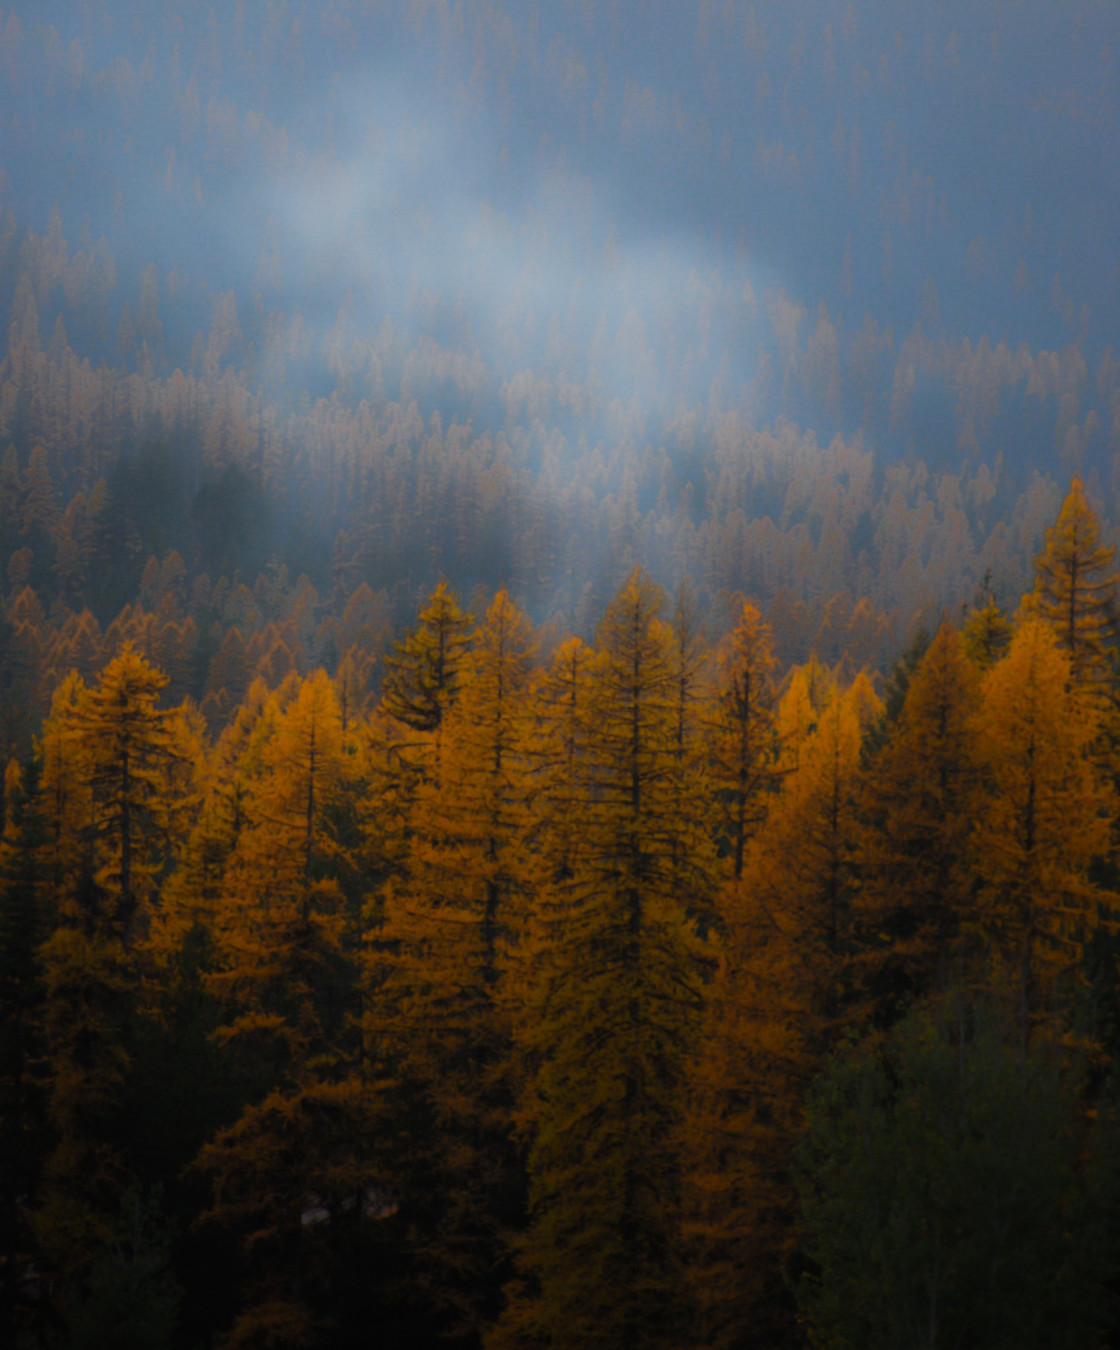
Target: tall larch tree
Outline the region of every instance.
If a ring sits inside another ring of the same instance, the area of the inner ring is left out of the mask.
[[[571,879],[585,814],[585,751],[590,735],[590,673],[595,651],[579,637],[568,637],[557,648],[535,691],[536,726],[529,749],[532,811],[529,825],[532,848],[528,861],[535,871],[535,894],[549,895],[555,887]]]
[[[92,812],[92,797],[85,742],[81,732],[78,713],[86,707],[88,691],[79,675],[71,672],[53,691],[50,714],[44,722],[37,742],[42,765],[43,804],[50,840],[49,902],[56,915],[74,907],[75,899],[74,888],[80,878],[87,877],[91,869],[91,857],[88,845]]]
[[[48,1074],[48,1115],[57,1140],[45,1167],[45,1183],[36,1222],[40,1242],[54,1269],[65,1279],[79,1279],[111,1234],[129,1172],[118,1145],[122,1090],[130,1062],[129,1025],[139,1000],[139,944],[156,903],[159,874],[171,855],[175,812],[191,789],[172,715],[156,705],[167,679],[126,644],[89,692],[74,685],[44,731],[47,818],[62,839],[77,826],[76,870],[58,889],[58,925],[41,949],[46,994],[43,1021]]]
[[[979,703],[979,671],[967,655],[959,632],[944,621],[909,679],[901,714],[891,729],[886,744],[870,766],[863,801],[865,823],[860,852],[862,884],[859,916],[868,948],[867,973],[875,998],[887,1004],[925,993],[954,974],[954,952],[958,953],[962,922],[970,922],[976,879],[973,830],[981,791],[981,767],[976,750],[976,719]]]
[[[709,653],[703,622],[695,594],[686,578],[679,587],[671,618],[671,658],[674,675],[674,710],[676,729],[677,791],[694,790],[706,767],[705,747],[702,737],[704,719],[705,689],[704,675]],[[689,891],[687,850],[676,859],[683,869],[677,888],[684,894]],[[682,818],[687,814],[683,800],[678,799],[675,816]],[[690,809],[694,813],[701,802],[693,801]],[[705,793],[703,801],[706,806],[711,797]]]
[[[1112,569],[1116,549],[1101,543],[1099,520],[1087,501],[1081,479],[1075,476],[1055,524],[1047,531],[1044,551],[1035,559],[1035,585],[1029,608],[1046,621],[1069,659],[1072,679],[1082,686],[1100,688],[1109,680],[1111,669],[1111,646],[1116,634],[1116,577]]]
[[[511,961],[526,926],[526,761],[532,645],[531,625],[504,591],[499,591],[474,633],[463,668],[459,699],[443,721],[442,772],[420,786],[414,811],[407,879],[386,895],[384,927],[374,934],[371,1009],[366,1025],[397,1086],[387,1107],[397,1119],[404,1104],[410,1116],[398,1127],[409,1141],[398,1172],[400,1204],[417,1237],[417,1258],[452,1331],[476,1333],[497,1308],[505,1231],[520,1219],[520,1185],[512,1140],[511,1023],[507,985]]]
[[[223,895],[226,870],[244,827],[248,824],[248,797],[266,772],[262,752],[274,733],[282,711],[262,680],[254,683],[231,721],[199,765],[199,806],[179,851],[178,864],[162,888],[161,904],[149,930],[148,941],[154,963],[167,967],[176,959],[192,931],[209,943],[215,928],[219,903]]]
[[[816,729],[823,711],[833,700],[836,690],[836,682],[832,673],[812,654],[809,661],[791,671],[777,709],[776,717],[780,750],[779,765],[784,772],[799,765],[802,751]]]
[[[214,925],[219,959],[210,983],[227,1010],[217,1037],[238,1055],[250,1100],[239,1118],[202,1149],[197,1166],[211,1177],[215,1200],[207,1217],[239,1234],[246,1254],[246,1299],[227,1338],[230,1346],[305,1344],[323,1317],[323,1301],[339,1245],[369,1216],[363,1197],[371,1178],[365,1088],[359,1073],[360,1038],[355,1004],[358,916],[346,903],[348,878],[355,865],[344,830],[346,800],[363,795],[352,745],[343,736],[337,698],[327,674],[321,670],[296,685],[284,707],[260,718],[273,731],[259,749],[262,772],[245,796],[245,818],[227,864]]]
[[[672,616],[671,629],[673,646],[674,696],[678,753],[683,757],[691,751],[696,741],[700,725],[699,707],[702,694],[702,676],[707,656],[707,644],[699,608],[694,592],[686,579],[679,588]]]
[[[437,777],[440,757],[441,727],[446,712],[457,697],[471,626],[471,617],[464,613],[454,592],[441,580],[418,616],[416,626],[385,660],[386,672],[382,685],[381,710],[417,733],[423,743],[434,747],[433,758]]]
[[[858,894],[857,854],[859,761],[864,730],[881,709],[863,677],[844,694],[835,689],[799,742],[796,765],[788,769],[765,821],[748,846],[742,877],[721,902],[724,932],[720,963],[707,1005],[701,1051],[690,1074],[687,1149],[686,1229],[697,1318],[694,1344],[717,1346],[769,1346],[794,1343],[793,1313],[781,1270],[796,1238],[796,1202],[790,1163],[805,1089],[851,1017],[852,910]],[[794,680],[786,697],[798,701],[785,717],[786,725],[801,725],[811,701],[804,681]]]
[[[1012,634],[1012,624],[993,593],[990,570],[982,582],[962,624],[961,634],[965,652],[981,670],[987,670],[1005,653]]]
[[[149,918],[159,874],[168,857],[175,826],[173,809],[183,803],[172,800],[172,781],[182,759],[182,728],[172,729],[172,716],[158,707],[159,696],[167,683],[167,677],[129,645],[108,665],[77,716],[93,797],[92,841],[95,864],[94,882],[116,909],[112,921],[127,942],[135,940],[138,921]]]
[[[1074,977],[1086,936],[1096,926],[1101,895],[1090,881],[1091,862],[1106,851],[1116,804],[1114,789],[1093,760],[1102,712],[1098,701],[1086,698],[1073,682],[1071,659],[1043,620],[1029,615],[1021,623],[1006,657],[988,672],[984,682],[978,743],[989,782],[975,823],[981,885],[976,923],[1012,992],[1024,1041],[1041,1018],[1054,1011],[1059,982]]]
[[[494,1335],[494,1343],[630,1349],[680,1344],[687,1303],[680,1238],[680,1126],[685,1065],[698,1032],[706,955],[687,916],[706,901],[714,862],[696,821],[698,793],[679,790],[673,637],[659,616],[662,595],[644,574],[636,571],[605,614],[589,674],[588,717],[579,775],[583,824],[564,878],[558,879],[545,910],[525,1050],[535,1069],[522,1109],[529,1130],[530,1220],[519,1254],[523,1279]]]
[[[753,604],[744,600],[737,625],[717,650],[714,697],[707,730],[711,783],[720,810],[721,834],[730,857],[732,879],[741,879],[746,845],[765,814],[768,795],[779,779],[777,737],[775,719],[775,661],[770,630]]]

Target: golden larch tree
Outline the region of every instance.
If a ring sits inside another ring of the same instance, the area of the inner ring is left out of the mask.
[[[248,781],[243,822],[229,854],[214,919],[218,963],[208,982],[227,1010],[218,1037],[235,1051],[255,1092],[238,1120],[204,1147],[196,1164],[212,1181],[215,1200],[206,1218],[232,1228],[243,1240],[249,1274],[245,1304],[229,1334],[229,1345],[301,1345],[317,1323],[335,1247],[367,1211],[363,1199],[372,1176],[366,1088],[356,1068],[360,1060],[359,1011],[352,1000],[357,986],[358,916],[347,903],[348,879],[356,864],[351,851],[361,843],[342,828],[349,799],[363,796],[360,759],[343,733],[337,697],[328,675],[322,669],[286,690],[282,707],[262,711],[244,753],[260,756],[260,773]]]
[[[535,867],[537,894],[547,894],[551,886],[569,879],[584,818],[582,781],[585,748],[590,731],[590,671],[595,651],[576,636],[561,641],[535,691],[536,724],[529,749],[532,805],[530,827],[533,849],[528,861]]]
[[[867,973],[878,999],[890,1002],[925,993],[950,976],[963,922],[970,921],[977,876],[973,834],[982,784],[976,737],[980,676],[956,629],[944,621],[909,679],[901,714],[869,770],[863,800],[865,821],[860,852],[862,882],[859,918],[869,950]]]
[[[371,935],[370,1008],[366,1022],[373,1052],[395,1084],[384,1109],[410,1143],[397,1171],[398,1202],[416,1236],[415,1253],[431,1284],[432,1296],[455,1326],[478,1329],[495,1310],[504,1229],[516,1220],[518,1194],[512,1143],[511,1023],[505,982],[527,921],[526,812],[526,749],[533,642],[530,624],[504,591],[499,591],[475,631],[463,665],[457,703],[443,718],[441,774],[420,784],[412,814],[407,876],[385,894],[385,924]]]
[[[471,627],[471,617],[462,611],[455,593],[441,580],[418,616],[416,626],[385,660],[386,670],[381,692],[381,710],[419,735],[422,744],[431,747],[435,775],[439,772],[442,722],[446,711],[456,700]]]
[[[58,1141],[46,1164],[44,1189],[36,1221],[40,1242],[55,1268],[67,1278],[80,1274],[109,1235],[128,1173],[116,1142],[122,1088],[129,1063],[126,1023],[139,1001],[140,942],[156,907],[161,870],[170,861],[178,811],[191,789],[190,752],[184,750],[183,724],[156,704],[167,679],[127,644],[89,692],[73,681],[65,686],[43,735],[48,822],[66,856],[74,857],[75,871],[58,885],[58,925],[41,950],[46,997],[43,1021],[49,1080],[48,1113]]]
[[[680,1126],[685,1065],[698,1033],[707,955],[688,917],[709,903],[715,860],[700,823],[703,790],[697,781],[679,782],[682,766],[677,737],[677,679],[672,632],[659,616],[661,592],[637,571],[606,611],[587,676],[587,712],[576,762],[580,831],[565,843],[571,851],[541,909],[534,977],[525,994],[532,1012],[522,1023],[523,1051],[533,1071],[521,1110],[529,1134],[530,1224],[518,1250],[522,1277],[493,1343],[647,1348],[680,1343],[687,1304],[680,1235]]]
[[[778,745],[775,718],[775,663],[769,626],[752,603],[744,600],[737,625],[717,650],[713,702],[707,730],[710,782],[720,810],[721,832],[730,854],[732,876],[737,882],[742,876],[744,853],[749,839],[765,815],[768,797],[778,780]]]
[[[1044,551],[1035,560],[1036,577],[1030,608],[1048,623],[1070,661],[1072,678],[1079,684],[1099,686],[1108,679],[1111,669],[1109,649],[1115,634],[1116,577],[1112,569],[1116,549],[1101,543],[1099,520],[1087,501],[1080,478],[1074,477],[1055,525],[1047,531]]]
[[[687,1160],[686,1225],[697,1320],[696,1344],[732,1347],[756,1337],[759,1344],[777,1344],[793,1330],[781,1269],[795,1241],[796,1198],[790,1170],[803,1092],[852,1016],[853,908],[858,897],[859,763],[863,733],[881,708],[862,676],[845,694],[835,690],[800,737],[796,766],[790,767],[761,827],[748,845],[741,882],[728,888],[721,900],[723,939],[719,968],[707,1003],[702,1044],[689,1078],[689,1111],[684,1134]],[[813,706],[806,680],[793,680],[786,697],[796,703],[779,721],[803,727]]]
[[[93,797],[91,829],[95,866],[94,881],[116,907],[113,921],[126,939],[132,939],[138,916],[149,916],[160,871],[166,861],[174,833],[174,808],[183,804],[171,792],[175,770],[182,759],[182,737],[172,728],[172,715],[157,706],[168,679],[128,643],[108,665],[76,716],[87,759],[86,765]]]
[[[1030,615],[1021,622],[1006,657],[986,674],[977,740],[989,781],[977,815],[975,839],[982,885],[975,922],[1013,988],[1023,1037],[1052,1006],[1058,982],[1075,974],[1086,935],[1096,924],[1101,897],[1089,878],[1092,860],[1105,852],[1116,804],[1114,790],[1093,759],[1102,713],[1098,702],[1073,684],[1071,659],[1046,623]]]

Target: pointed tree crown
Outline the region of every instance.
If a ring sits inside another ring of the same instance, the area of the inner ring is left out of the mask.
[[[1101,543],[1099,520],[1086,500],[1081,480],[1075,476],[1055,525],[1047,531],[1045,549],[1036,560],[1036,580],[1030,607],[1047,623],[1070,659],[1074,683],[1085,684],[1101,678],[1108,666],[1107,646],[1115,633],[1116,578],[1111,570],[1116,549]]]
[[[386,712],[415,730],[426,732],[435,731],[441,723],[446,706],[456,698],[472,618],[462,610],[455,594],[442,579],[418,616],[417,626],[396,648],[396,654],[386,658],[387,671],[382,688],[382,705]]]

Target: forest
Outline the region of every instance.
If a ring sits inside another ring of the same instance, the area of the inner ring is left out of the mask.
[[[1120,1346],[1120,354],[1120,21],[1106,0],[963,0],[906,8],[881,0],[525,0],[18,0],[0,7],[0,1345],[23,1350],[273,1350],[460,1346],[460,1350],[935,1350]]]
[[[591,642],[535,626],[502,589],[474,619],[441,581],[385,661],[378,696],[368,693],[369,588],[337,625],[338,666],[255,676],[218,734],[119,625],[119,647],[88,683],[74,668],[58,681],[29,757],[9,763],[0,875],[3,1310],[12,1344],[222,1345],[796,1345],[807,1327],[815,1344],[1089,1345],[1116,1328],[1118,938],[1116,934],[1114,556],[1076,478],[1014,617],[989,597],[914,641],[884,685],[844,657],[780,667],[770,624],[741,596],[721,636],[702,621],[688,585],[672,600],[638,568],[608,604]]]

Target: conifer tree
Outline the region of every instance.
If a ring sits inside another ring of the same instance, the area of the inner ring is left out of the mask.
[[[679,1344],[686,1304],[681,1260],[679,1123],[685,1062],[695,1039],[703,996],[704,952],[685,914],[710,888],[713,863],[687,789],[679,793],[673,637],[658,616],[662,597],[647,577],[637,571],[605,613],[589,675],[589,712],[579,771],[582,827],[564,877],[556,882],[541,917],[541,949],[524,1033],[535,1076],[523,1109],[530,1128],[530,1226],[520,1251],[524,1278],[493,1343],[641,1347]]]
[[[237,707],[243,702],[246,694],[248,672],[245,643],[240,631],[235,625],[226,631],[219,648],[210,661],[206,687],[207,697],[213,700],[228,699],[228,706]]]
[[[178,1306],[182,1292],[170,1269],[174,1231],[159,1206],[160,1192],[158,1185],[146,1199],[138,1186],[131,1186],[124,1194],[110,1238],[99,1253],[85,1281],[64,1290],[56,1302],[69,1334],[67,1344],[78,1350],[104,1346],[132,1350],[145,1346],[162,1346],[174,1343]]]
[[[863,735],[881,706],[863,675],[843,694],[836,690],[805,747],[798,768],[785,782],[772,827],[760,843],[744,891],[752,894],[759,918],[787,939],[795,935],[796,952],[789,952],[802,973],[793,982],[797,996],[813,1009],[815,1026],[809,1034],[822,1047],[827,1044],[843,1011],[851,937],[852,906],[858,889],[856,834],[859,754]]]
[[[125,940],[131,940],[138,910],[150,908],[156,879],[170,843],[173,807],[169,800],[174,762],[181,757],[170,726],[170,715],[157,707],[158,696],[169,681],[128,643],[106,667],[77,717],[93,795],[92,833],[97,885],[114,900],[115,912],[109,921]]]
[[[991,575],[988,571],[962,626],[962,641],[966,653],[979,669],[987,670],[1003,655],[1010,641],[1012,630],[1011,623],[997,601],[991,586]]]
[[[1074,477],[1055,525],[1047,531],[1045,550],[1035,560],[1036,576],[1031,608],[1048,623],[1070,661],[1072,679],[1081,686],[1101,686],[1110,673],[1110,645],[1115,636],[1116,577],[1112,570],[1115,548],[1101,544],[1099,521],[1086,499],[1080,478]]]
[[[862,735],[881,710],[863,677],[845,693],[835,690],[801,739],[796,765],[788,769],[766,819],[748,846],[741,883],[728,889],[721,902],[724,935],[719,967],[707,1004],[701,1050],[690,1073],[686,1149],[688,1168],[685,1213],[697,1323],[695,1343],[714,1346],[779,1345],[793,1336],[792,1311],[783,1285],[782,1264],[793,1251],[796,1205],[790,1162],[805,1088],[853,1015],[851,965],[853,953],[852,910],[857,898],[858,780]],[[786,695],[797,703],[783,720],[794,725],[812,704],[805,684],[795,681]]]
[[[129,1062],[126,1023],[135,998],[135,984],[130,957],[119,937],[61,925],[41,948],[44,973],[43,1032],[49,1067],[47,1116],[56,1142],[45,1164],[42,1190],[34,1218],[37,1240],[53,1274],[69,1281],[81,1278],[111,1235],[113,1220],[128,1178],[127,1162],[120,1149],[122,1093]],[[96,899],[85,910],[101,908]]]
[[[369,689],[376,658],[354,645],[346,649],[338,665],[335,675],[335,681],[340,703],[344,732],[353,718],[367,714],[370,701]]]
[[[91,871],[89,844],[92,800],[87,749],[80,727],[79,714],[87,705],[88,693],[79,675],[72,673],[56,687],[52,697],[50,714],[44,722],[38,744],[42,762],[43,807],[50,839],[48,901],[54,913],[73,912],[75,883]]]
[[[500,590],[476,630],[463,669],[459,701],[444,719],[442,775],[421,785],[411,819],[412,840],[406,881],[386,895],[384,928],[376,935],[373,1006],[366,1024],[399,1085],[396,1102],[411,1101],[409,1161],[400,1171],[402,1209],[419,1234],[418,1258],[454,1327],[475,1329],[494,1311],[504,1229],[516,1220],[519,1191],[512,1142],[511,1026],[506,985],[512,956],[526,923],[525,812],[525,749],[532,640],[529,622]]]
[[[38,699],[38,691],[33,689],[28,679],[29,671],[18,644],[15,627],[5,611],[0,610],[0,756],[5,762],[26,755],[31,742],[31,708]],[[0,807],[6,801],[3,790],[0,785]]]
[[[366,1089],[355,1069],[359,1057],[355,1003],[357,917],[346,903],[354,863],[348,835],[340,830],[347,798],[362,796],[358,761],[342,732],[337,698],[327,674],[320,670],[274,700],[246,745],[246,755],[259,755],[261,773],[249,782],[242,823],[227,859],[215,920],[217,963],[209,983],[227,1009],[217,1038],[237,1053],[252,1097],[238,1120],[204,1147],[196,1164],[213,1179],[214,1204],[206,1217],[235,1231],[243,1242],[248,1268],[246,1302],[229,1334],[230,1345],[301,1345],[317,1326],[339,1243],[363,1217],[365,1188],[370,1180]]]
[[[979,804],[981,766],[975,749],[979,686],[978,672],[967,656],[960,634],[946,622],[942,624],[908,681],[901,714],[891,728],[888,741],[870,767],[863,803],[867,822],[861,849],[862,893],[860,911],[874,952],[869,962],[878,998],[889,999],[926,992],[938,976],[946,977],[963,921],[969,920],[976,875],[972,833]]]
[[[1102,713],[1097,701],[1083,697],[1071,681],[1072,662],[1046,623],[1030,615],[1022,621],[1006,657],[985,676],[979,741],[989,783],[975,824],[982,885],[976,924],[992,946],[1012,989],[1024,1041],[1041,1015],[1052,1010],[1056,983],[1071,976],[1078,963],[1086,933],[1094,928],[1101,899],[1090,880],[1091,861],[1105,852],[1115,811],[1115,791],[1094,763],[1093,752]]]
[[[62,687],[43,739],[46,816],[61,854],[74,870],[55,877],[58,926],[41,948],[45,989],[43,1023],[48,1075],[48,1114],[57,1142],[47,1161],[35,1228],[53,1269],[67,1279],[81,1278],[110,1234],[130,1174],[119,1143],[123,1085],[130,1062],[129,1023],[139,1002],[139,940],[154,908],[158,875],[170,852],[173,815],[189,784],[177,774],[180,759],[170,715],[155,706],[166,679],[127,644],[88,692],[75,680]]]
[[[778,705],[776,718],[780,751],[779,766],[784,771],[794,768],[799,764],[802,751],[817,727],[822,713],[836,695],[835,681],[830,671],[821,664],[814,655],[803,665],[794,668],[790,674],[785,691]]]
[[[227,868],[243,828],[248,824],[248,797],[265,773],[263,748],[274,733],[281,712],[276,700],[271,698],[262,680],[253,685],[232,721],[226,726],[214,747],[201,760],[198,771],[200,801],[194,820],[178,852],[178,864],[162,888],[161,903],[149,929],[148,944],[156,964],[165,968],[181,949],[191,931],[197,928],[208,942],[213,936]]]
[[[766,812],[766,793],[778,780],[775,716],[774,660],[770,631],[756,607],[745,600],[738,624],[718,650],[715,701],[708,732],[712,787],[720,807],[722,832],[730,852],[732,876],[737,882],[742,876],[744,853],[749,838]]]
[[[22,513],[22,534],[39,559],[43,557],[53,541],[57,527],[57,512],[51,474],[48,466],[46,450],[38,444],[31,452],[26,476],[25,491]]]
[[[457,696],[471,621],[461,609],[455,594],[442,579],[418,616],[417,626],[396,648],[396,654],[386,657],[387,672],[382,685],[382,710],[418,733],[433,737],[438,765],[439,732],[445,712]]]
[[[691,803],[688,812],[679,794],[696,788],[706,766],[705,747],[702,736],[706,698],[703,679],[708,653],[703,627],[695,595],[686,578],[679,587],[670,625],[677,759],[676,789],[678,796],[673,814],[675,819],[681,819],[710,802],[710,794],[706,792]],[[685,869],[678,879],[677,888],[682,894],[690,892],[686,854],[678,851],[673,864]],[[703,828],[709,833],[714,822],[705,820]],[[701,891],[693,891],[693,903],[699,898]]]
[[[1078,1092],[1060,1073],[1061,1059],[1047,1045],[1025,1054],[983,1007],[963,1005],[959,995],[934,1013],[920,1005],[884,1038],[869,1039],[835,1057],[807,1096],[807,1126],[799,1142],[797,1159],[808,1265],[796,1289],[813,1344],[855,1346],[871,1350],[958,1345],[1012,1346],[1026,1350],[1063,1350],[1100,1343],[1103,1286],[1115,1276],[1114,1246],[1105,1237],[1104,1217],[1115,1203],[1114,1169],[1093,1164],[1109,1148],[1094,1122],[1081,1121]]]
[[[536,868],[536,892],[547,892],[551,887],[570,880],[583,824],[585,798],[582,783],[585,772],[585,750],[591,734],[590,671],[595,652],[576,636],[561,642],[536,690],[537,723],[529,750],[534,807],[530,822],[533,849],[530,861]]]
[[[287,707],[264,709],[242,755],[242,762],[259,754],[260,770],[247,778],[236,811],[243,812],[225,868],[214,924],[222,961],[213,985],[228,1000],[231,1016],[223,1036],[230,1041],[259,1039],[276,1044],[283,1072],[299,1078],[314,1044],[324,1054],[324,1039],[342,1032],[338,1009],[323,1023],[333,1000],[321,984],[341,956],[345,921],[343,879],[350,861],[336,831],[336,810],[348,791],[361,791],[354,778],[355,762],[343,737],[337,701],[329,678],[321,671],[301,682]]]
[[[682,757],[689,751],[699,725],[697,707],[700,697],[701,676],[707,653],[702,624],[695,595],[686,579],[680,586],[674,609],[671,628],[673,641],[674,695],[678,752]]]

